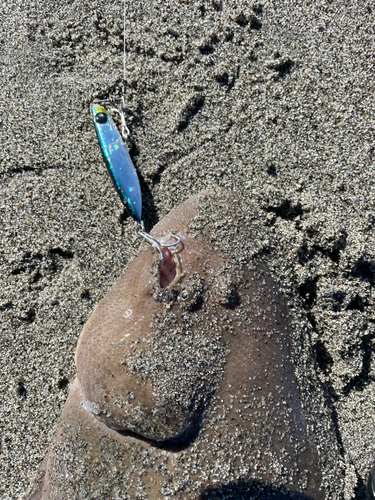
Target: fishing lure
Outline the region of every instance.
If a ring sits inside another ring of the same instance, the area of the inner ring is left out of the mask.
[[[142,199],[140,186],[138,177],[127,148],[119,132],[116,127],[112,118],[104,107],[98,104],[92,104],[92,114],[96,132],[103,155],[110,174],[122,201],[130,214],[136,222],[141,223],[142,207]]]
[[[127,210],[135,221],[136,232],[158,250],[162,265],[164,260],[162,247],[170,248],[178,245],[181,241],[178,236],[171,234],[176,240],[174,243],[162,243],[144,230],[144,224],[142,220],[142,198],[139,180],[136,171],[125,143],[108,111],[103,106],[94,103],[91,109],[95,128],[100,146],[111,177],[119,194],[121,199]],[[122,100],[120,111],[116,109],[114,111],[120,113],[122,124],[122,133],[125,139],[127,136],[127,128],[123,110],[124,106]]]

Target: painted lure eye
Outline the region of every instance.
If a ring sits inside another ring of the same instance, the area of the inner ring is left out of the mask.
[[[101,112],[96,114],[95,119],[96,122],[101,124],[106,123],[108,119],[108,115],[105,113]]]

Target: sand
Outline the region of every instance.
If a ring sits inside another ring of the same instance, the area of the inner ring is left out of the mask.
[[[375,400],[374,345],[375,256],[374,251],[374,150],[375,110],[373,95],[374,69],[374,11],[370,3],[327,1],[172,1],[137,0],[128,5],[127,114],[133,148],[131,153],[139,174],[144,198],[144,217],[147,229],[191,194],[216,186],[233,190],[257,206],[269,245],[268,260],[275,278],[291,304],[294,319],[296,369],[303,393],[307,393],[310,379],[324,395],[327,416],[331,420],[346,475],[340,496],[362,499],[368,470],[375,460],[374,419]],[[44,454],[75,374],[74,351],[82,326],[138,249],[139,241],[107,174],[95,136],[89,109],[91,100],[120,97],[122,74],[122,2],[86,1],[9,1],[0,5],[1,116],[0,217],[1,222],[0,351],[0,498],[22,499]]]

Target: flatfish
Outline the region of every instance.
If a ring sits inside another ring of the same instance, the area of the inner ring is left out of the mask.
[[[150,247],[143,246],[138,256],[130,263],[123,276],[99,304],[82,331],[76,351],[77,378],[73,383],[49,451],[29,494],[29,499],[209,499],[327,499],[316,447],[307,429],[290,353],[291,330],[288,306],[266,264],[264,235],[256,212],[232,193],[218,191],[196,194],[167,215],[151,232],[166,244],[172,231],[182,242],[173,249],[163,248],[163,264]]]

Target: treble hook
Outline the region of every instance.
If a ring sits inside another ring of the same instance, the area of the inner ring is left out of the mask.
[[[139,234],[141,236],[149,243],[155,248],[157,249],[160,255],[161,265],[163,265],[163,258],[162,247],[168,248],[177,246],[182,240],[176,235],[172,233],[171,234],[177,241],[173,243],[165,244],[161,244],[159,241],[144,230],[144,224],[141,220],[139,224],[136,220],[135,222],[136,234]]]

